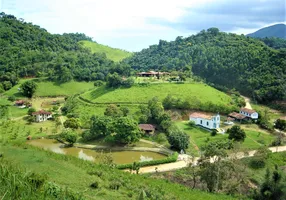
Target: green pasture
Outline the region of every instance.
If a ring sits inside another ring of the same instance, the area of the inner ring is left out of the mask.
[[[147,103],[152,97],[157,96],[162,101],[166,96],[170,94],[175,97],[194,102],[199,101],[203,103],[207,102],[211,102],[215,104],[225,105],[229,105],[231,103],[231,99],[228,95],[213,88],[207,85],[198,83],[187,83],[183,84],[169,83],[162,84],[151,84],[147,86],[142,86],[136,85],[130,88],[121,88],[115,89],[103,87],[96,88],[81,95],[84,98],[93,102],[100,103],[110,103],[114,102],[119,103]]]
[[[132,55],[133,54],[129,52],[124,50],[113,48],[111,48],[111,47],[96,43],[97,42],[85,41],[80,41],[79,43],[84,47],[90,49],[92,53],[105,53],[107,58],[116,62],[118,62]]]

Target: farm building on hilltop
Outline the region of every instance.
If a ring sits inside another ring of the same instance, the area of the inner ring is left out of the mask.
[[[141,72],[136,74],[140,77],[156,77],[157,75],[157,77],[165,75],[169,75],[171,73],[165,72],[160,72],[151,71],[147,72]]]
[[[143,131],[147,134],[153,134],[156,128],[154,125],[150,124],[139,124],[140,131],[141,130]]]
[[[23,100],[19,100],[15,101],[15,104],[14,105],[20,108],[22,108],[31,107],[31,103],[27,102]]]
[[[35,116],[35,120],[36,122],[40,122],[45,121],[51,118],[52,118],[52,113],[47,111],[41,110],[37,112],[33,112],[32,115]]]
[[[241,114],[249,118],[254,119],[258,119],[258,113],[254,110],[246,108],[241,108],[240,113]]]
[[[220,125],[220,116],[219,114],[213,115],[206,113],[198,112],[194,112],[189,116],[189,120],[192,121],[194,121],[196,125],[199,125],[208,129],[219,129]]]

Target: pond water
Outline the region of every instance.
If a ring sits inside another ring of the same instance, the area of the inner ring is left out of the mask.
[[[58,141],[51,139],[37,139],[35,140],[31,140],[27,142],[29,144],[35,146],[44,148],[45,150],[49,150],[59,154],[72,155],[82,159],[87,160],[94,161],[94,162],[98,161],[103,153],[110,153],[114,163],[119,164],[133,163],[134,161],[139,162],[151,160],[156,160],[165,158],[166,156],[162,154],[153,152],[145,151],[104,151],[106,152],[101,151],[97,151],[89,149],[87,149],[72,147],[65,148],[63,144],[58,142]]]

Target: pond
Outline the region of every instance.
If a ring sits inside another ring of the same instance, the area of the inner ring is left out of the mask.
[[[112,158],[114,163],[119,164],[125,164],[129,163],[146,161],[153,160],[157,160],[165,158],[167,156],[162,154],[148,151],[107,151],[103,152],[98,150],[98,151],[90,149],[87,149],[72,147],[65,148],[63,144],[58,142],[58,141],[51,139],[37,139],[35,140],[31,140],[27,142],[29,144],[35,146],[44,148],[45,150],[49,150],[59,154],[72,155],[85,160],[88,160],[96,162],[100,159],[100,156],[104,153],[109,153]]]

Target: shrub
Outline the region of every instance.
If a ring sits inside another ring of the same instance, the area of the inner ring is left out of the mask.
[[[216,136],[217,135],[217,131],[216,130],[212,130],[211,132],[211,136]]]
[[[71,118],[67,119],[64,123],[64,127],[67,128],[77,129],[78,128],[81,126],[79,119],[75,118]]]
[[[158,160],[154,160],[141,162],[138,163],[139,167],[149,166],[163,164],[167,163],[176,162],[178,158],[178,153],[176,152],[166,158]],[[130,164],[125,164],[117,165],[116,167],[119,169],[132,169],[133,165],[133,163],[128,163]]]
[[[28,109],[27,114],[31,116],[32,116],[32,113],[37,111],[36,110],[36,109],[31,107],[31,108]]]
[[[97,87],[99,87],[105,84],[104,83],[102,80],[98,80],[94,82],[94,86]]]
[[[12,96],[9,96],[8,99],[9,101],[13,102],[17,99],[16,98],[13,94]]]
[[[261,157],[254,157],[250,160],[249,164],[249,168],[250,167],[254,169],[259,169],[264,168],[266,164],[264,159]]]
[[[99,187],[99,183],[98,182],[94,182],[89,186],[94,189],[98,189]]]

